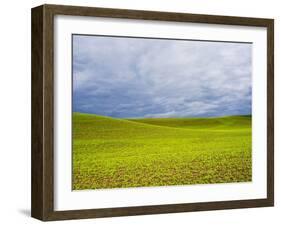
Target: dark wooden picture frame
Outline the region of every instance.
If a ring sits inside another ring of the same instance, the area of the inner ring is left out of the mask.
[[[242,208],[274,206],[274,19],[269,19],[238,17],[188,14],[117,9],[99,8],[68,6],[54,5],[43,5],[32,9],[32,171],[32,188],[31,213],[32,217],[45,221],[56,220],[91,218],[135,215],[168,213],[213,210]],[[263,199],[255,199],[232,201],[205,202],[203,203],[184,203],[163,205],[128,207],[62,211],[54,211],[54,150],[53,145],[54,113],[54,68],[53,56],[54,50],[54,15],[90,16],[101,17],[164,21],[187,22],[214,24],[249,26],[263,27],[267,28],[267,198]]]

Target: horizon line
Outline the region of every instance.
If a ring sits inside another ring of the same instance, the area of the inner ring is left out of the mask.
[[[252,114],[244,114],[238,115],[240,114],[228,115],[210,116],[191,116],[172,117],[117,117],[105,115],[103,115],[92,113],[82,112],[72,111],[72,115],[76,113],[81,114],[95,115],[98,116],[106,117],[120,119],[177,119],[194,118],[199,118],[197,119],[204,118],[217,118],[241,116],[246,117],[252,117]]]

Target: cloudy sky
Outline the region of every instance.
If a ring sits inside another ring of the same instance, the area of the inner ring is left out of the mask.
[[[91,36],[73,35],[73,111],[123,118],[152,117],[198,117],[232,115],[251,114],[251,67],[252,45],[248,43],[235,43],[177,40],[151,39],[114,37]]]

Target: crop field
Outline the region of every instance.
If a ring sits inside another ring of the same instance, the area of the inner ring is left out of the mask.
[[[228,116],[216,118],[176,118],[154,119],[120,119],[90,114],[74,113],[73,118],[73,190],[92,189],[136,187],[200,184],[243,182],[251,181],[252,176],[251,121],[251,116]]]

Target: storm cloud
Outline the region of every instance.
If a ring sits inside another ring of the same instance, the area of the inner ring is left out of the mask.
[[[251,114],[251,67],[252,43],[235,43],[181,40],[153,39],[116,37],[73,35],[73,111],[125,118],[150,117],[197,117]]]

